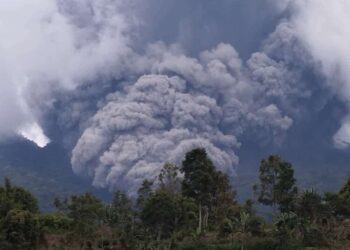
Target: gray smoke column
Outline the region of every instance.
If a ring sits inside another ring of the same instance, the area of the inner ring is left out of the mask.
[[[347,0],[276,0],[222,1],[196,0],[192,1],[158,0],[32,0],[14,0],[0,2],[0,36],[7,38],[0,41],[0,138],[18,133],[44,147],[49,140],[44,134],[52,128],[44,125],[56,122],[46,117],[57,118],[56,126],[72,151],[71,162],[75,173],[92,177],[94,185],[111,189],[125,188],[133,192],[144,178],[153,179],[167,160],[179,164],[186,152],[196,147],[204,147],[219,169],[233,176],[239,160],[238,149],[246,138],[255,143],[267,142],[273,145],[283,142],[284,135],[292,125],[303,120],[323,96],[323,82],[308,82],[311,74],[326,78],[327,93],[334,93],[345,103],[350,104],[349,79],[349,4]],[[334,137],[335,146],[346,149],[350,138],[350,117],[344,117],[341,128]],[[255,10],[266,2],[266,14]],[[241,56],[232,44],[234,40],[239,42],[236,46]],[[242,7],[248,14],[240,13]],[[239,18],[244,19],[244,24],[239,23]]]
[[[234,174],[234,167],[239,162],[234,150],[240,146],[237,138],[247,128],[273,131],[277,133],[287,130],[292,124],[292,120],[282,114],[278,107],[264,99],[263,94],[266,89],[246,76],[245,70],[237,53],[231,45],[221,44],[212,50],[205,51],[197,58],[186,57],[177,46],[169,46],[159,43],[150,46],[145,55],[137,60],[139,64],[148,65],[149,74],[141,76],[135,83],[131,82],[122,90],[108,96],[105,105],[94,115],[89,126],[82,134],[72,153],[73,170],[78,174],[86,174],[92,177],[96,186],[113,189],[126,187],[130,190],[134,190],[144,178],[153,179],[158,173],[163,164],[167,161],[179,164],[183,158],[185,153],[194,148],[199,147],[205,148],[217,167],[228,174]]]
[[[0,34],[2,38],[0,42],[0,121],[0,140],[19,134],[35,142],[40,146],[45,146],[49,141],[40,125],[42,117],[42,110],[54,102],[53,92],[57,90],[74,90],[77,86],[101,76],[107,76],[116,72],[120,58],[129,51],[128,44],[128,36],[124,34],[132,21],[119,13],[123,1],[91,1],[75,0],[71,1],[59,0],[34,0],[29,2],[25,0],[15,0],[11,1],[0,1]]]
[[[312,57],[315,63],[319,67],[321,72],[327,79],[329,89],[338,96],[338,98],[345,102],[350,110],[350,49],[349,45],[350,41],[350,17],[348,14],[350,10],[350,2],[346,0],[326,1],[328,0],[307,0],[285,1],[271,0],[276,7],[290,12],[289,25],[293,30],[300,42]],[[350,116],[346,116],[341,123],[341,126],[333,138],[334,144],[337,148],[344,149],[348,148],[350,144]]]

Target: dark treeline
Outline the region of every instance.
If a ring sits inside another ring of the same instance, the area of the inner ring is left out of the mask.
[[[194,149],[186,154],[185,158],[180,167],[166,162],[156,180],[144,180],[136,195],[129,197],[125,192],[116,191],[110,204],[106,204],[92,194],[75,195],[64,199],[55,198],[54,203],[57,210],[52,213],[40,213],[36,198],[25,189],[12,185],[8,178],[0,189],[0,249],[7,250],[56,249],[103,249],[107,250],[116,249],[124,250],[131,249],[240,249],[254,250],[275,249],[350,249],[350,178],[337,193],[319,193],[315,190],[298,190],[292,165],[277,156],[271,156],[261,161],[257,184],[253,186],[254,196],[243,204],[237,202],[228,176],[217,170],[203,149]],[[266,221],[255,212],[258,204],[270,207],[273,220]]]

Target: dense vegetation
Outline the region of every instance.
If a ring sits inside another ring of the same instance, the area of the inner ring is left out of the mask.
[[[187,153],[181,167],[166,162],[156,180],[144,180],[137,193],[130,197],[124,192],[116,191],[110,204],[106,204],[90,193],[53,200],[57,212],[51,213],[40,213],[36,198],[25,189],[12,185],[8,178],[0,189],[0,249],[8,250],[53,249],[208,249],[250,249],[254,250],[275,249],[350,249],[350,178],[337,193],[320,194],[315,190],[298,190],[292,165],[277,156],[271,156],[261,161],[257,184],[253,186],[255,196],[240,205],[236,200],[234,191],[227,176],[216,168],[208,157],[204,149],[195,149]],[[272,220],[260,217],[256,212],[257,205],[271,207]]]

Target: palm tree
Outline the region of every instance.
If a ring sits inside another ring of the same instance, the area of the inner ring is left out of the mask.
[[[309,190],[306,190],[301,194],[299,196],[296,203],[297,203],[297,212],[300,217],[310,221],[312,223],[316,223],[321,219],[324,217],[328,217],[327,210],[322,198],[322,197],[316,190],[312,189],[307,189]]]
[[[297,243],[298,245],[298,238],[299,240],[303,238],[304,226],[303,221],[293,212],[286,212],[279,214],[276,218],[274,225],[275,224],[277,236],[280,242],[281,247],[284,249],[288,249],[290,248],[289,244],[290,244],[292,239],[292,241],[295,248]]]
[[[239,239],[241,243],[241,250],[244,250],[245,245],[251,234],[252,228],[251,229],[252,216],[248,213],[244,212],[241,212],[239,218],[234,218],[233,225],[236,230],[236,234]]]

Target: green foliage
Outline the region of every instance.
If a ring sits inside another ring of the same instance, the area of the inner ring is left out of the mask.
[[[279,247],[282,249],[294,249],[292,248],[298,249],[302,244],[301,245],[301,240],[297,237],[296,236],[298,231],[301,224],[301,222],[297,215],[293,212],[286,212],[278,215],[275,220],[275,228],[274,237],[279,243]]]
[[[104,207],[101,201],[96,197],[89,193],[81,195],[74,195],[67,199],[62,202],[61,201],[57,202],[62,211],[66,211],[66,214],[72,222],[72,227],[71,227],[73,235],[75,235],[83,245],[87,244],[88,240],[96,235],[96,231],[98,227],[102,222],[104,218],[105,213]]]
[[[303,245],[309,247],[318,247],[327,246],[327,242],[323,234],[322,233],[322,228],[317,224],[313,224],[305,223],[303,229],[304,229],[302,243],[303,241]]]
[[[20,187],[12,186],[10,180],[6,178],[5,181],[4,186],[0,187],[0,224],[1,238],[0,238],[2,249],[35,249],[37,243],[41,235],[41,229],[38,220],[38,209],[37,200],[27,191]]]
[[[279,249],[279,245],[277,241],[274,239],[264,238],[266,239],[259,239],[253,240],[248,242],[246,248],[248,250],[275,250]]]
[[[265,205],[272,206],[274,209],[277,205],[282,212],[291,211],[293,204],[294,200],[297,193],[296,180],[294,177],[294,171],[291,164],[282,160],[279,156],[270,156],[266,159],[262,159],[259,170],[259,185],[257,186],[258,196],[258,201]]]
[[[209,206],[214,190],[215,167],[212,162],[208,157],[204,149],[195,149],[186,154],[185,159],[182,164],[181,170],[184,174],[184,179],[182,183],[182,191],[185,196],[190,197],[196,200],[196,202],[200,203],[204,206],[205,205]]]
[[[174,192],[179,192],[181,188],[181,182],[179,176],[179,168],[175,165],[168,162],[163,166],[163,167],[160,172],[158,179],[160,186],[161,189],[165,189],[169,192],[176,193]]]
[[[350,217],[350,177],[348,180],[340,190],[337,194],[331,193],[326,193],[325,195],[325,199],[329,205],[332,212],[335,216],[343,218],[347,218]]]
[[[177,238],[181,238],[183,233],[190,234],[189,229],[193,228],[196,208],[195,203],[191,199],[184,197],[179,193],[170,192],[169,189],[161,187],[154,192],[145,203],[140,215],[143,225],[149,230],[147,230],[152,237],[152,239],[156,241],[158,246],[165,240],[168,246],[172,245]]]
[[[17,209],[13,209],[8,212],[6,216],[2,222],[2,234],[5,235],[5,240],[13,249],[24,250],[36,249],[37,244],[41,236],[41,230],[39,224],[38,217],[32,213],[28,211]]]
[[[42,228],[43,231],[47,233],[60,233],[69,232],[73,229],[74,225],[74,221],[66,215],[59,213],[53,213],[49,214],[44,214],[40,216],[40,224]]]
[[[350,200],[350,179],[349,177],[347,181],[344,185],[340,190],[339,192],[339,196],[343,199],[346,200]]]
[[[155,230],[155,234],[159,237],[169,237],[174,230],[178,219],[177,217],[179,213],[179,204],[177,204],[178,197],[174,198],[172,194],[163,190],[157,190],[146,202],[141,214],[141,218],[144,224],[151,229]]]
[[[2,218],[6,216],[8,212],[12,209],[16,209],[28,211],[34,213],[38,212],[38,204],[36,199],[34,196],[24,189],[20,187],[12,186],[10,180],[6,178],[5,183],[3,187],[0,187],[0,215]]]
[[[113,199],[111,203],[105,207],[105,223],[110,227],[112,231],[112,235],[116,238],[122,239],[125,244],[132,246],[134,244],[135,226],[135,220],[136,214],[133,208],[132,202],[125,192],[118,191],[113,194]]]
[[[211,203],[212,217],[212,224],[223,221],[227,218],[231,218],[238,215],[240,211],[240,207],[235,199],[236,194],[233,190],[227,175],[226,175],[219,171],[216,171],[214,175],[214,184],[213,182],[214,187],[213,189],[214,191]]]
[[[237,241],[232,241],[234,242],[215,243],[211,243],[199,242],[183,244],[180,248],[182,250],[236,250],[240,250],[242,249],[241,244]],[[277,242],[273,239],[265,238],[267,239],[254,239],[248,242],[244,249],[249,250],[279,250],[278,242]]]
[[[301,193],[298,197],[296,201],[296,211],[299,216],[305,220],[309,221],[314,222],[330,215],[329,212],[328,206],[323,202],[323,199],[321,195],[317,193],[314,189],[310,189]]]
[[[247,234],[252,230],[252,219],[251,215],[245,212],[241,212],[239,217],[238,218],[234,218],[234,227],[236,231],[240,233]]]
[[[225,219],[220,223],[219,228],[219,236],[223,237],[227,237],[233,233],[234,229],[234,227],[232,221],[229,219],[227,218]]]
[[[207,229],[209,221],[213,222],[221,221],[229,216],[231,209],[235,204],[234,200],[235,196],[227,176],[216,169],[212,162],[207,155],[205,149],[197,148],[187,153],[182,164],[181,172],[185,175],[182,182],[182,192],[184,196],[194,199],[198,207],[198,222],[197,233],[201,234],[203,229]]]
[[[184,244],[179,248],[182,250],[240,250],[241,248],[239,243],[238,242],[222,243],[214,243],[196,242],[192,242],[190,243]]]
[[[259,178],[260,182],[256,189],[260,203],[278,208],[281,211],[275,213],[274,223],[268,223],[256,214],[253,200],[248,200],[243,204],[239,204],[235,199],[236,194],[227,175],[217,170],[203,149],[194,149],[186,154],[181,169],[170,163],[166,163],[161,170],[158,177],[152,181],[145,180],[140,187],[136,197],[129,197],[126,193],[119,191],[114,192],[110,204],[104,204],[100,199],[88,193],[81,195],[74,195],[61,200],[56,198],[54,202],[57,209],[55,213],[43,214],[39,213],[36,198],[23,188],[13,186],[7,178],[0,188],[0,249],[9,250],[20,249],[135,249],[225,249],[264,250],[325,249],[348,249],[350,237],[350,180],[336,193],[319,194],[312,188],[298,194],[292,165],[275,156],[271,156],[261,162]]]
[[[142,209],[144,206],[146,201],[150,198],[153,193],[152,186],[153,186],[153,182],[150,181],[146,179],[147,180],[144,180],[142,184],[138,190],[138,195],[136,204],[138,208],[138,209],[142,210]]]
[[[119,231],[126,232],[126,231],[130,231],[131,224],[133,223],[134,217],[132,202],[126,194],[120,191],[118,191],[114,193],[112,202],[111,204],[106,206],[106,210],[105,221],[113,228]]]

